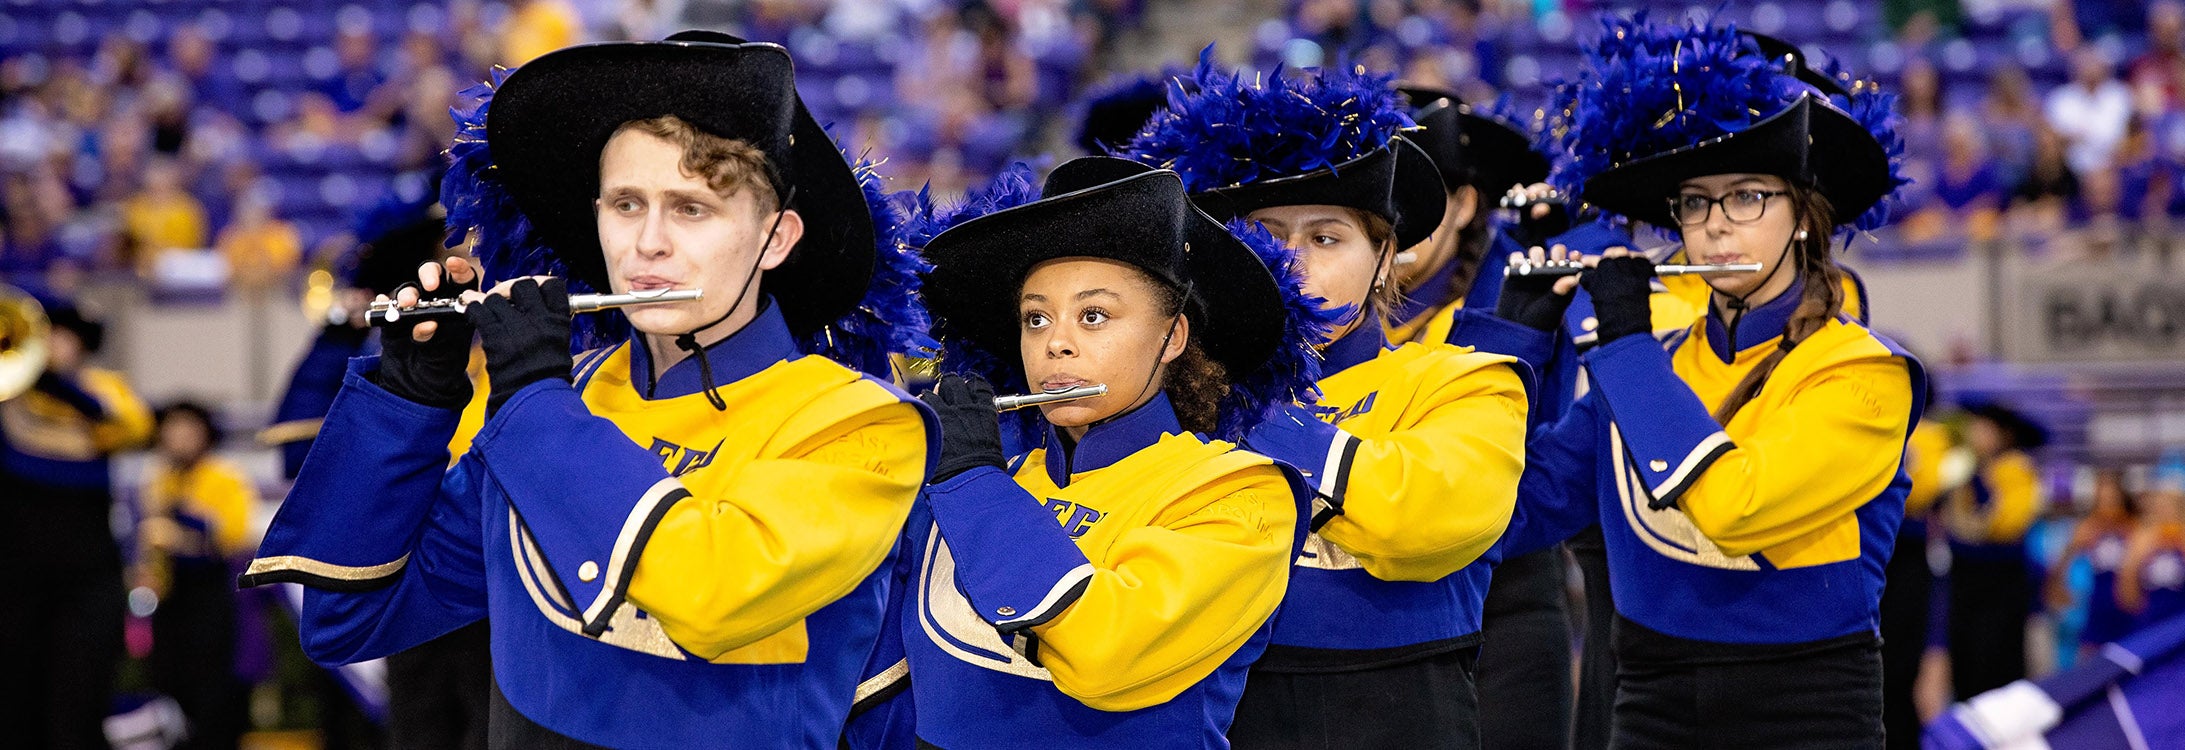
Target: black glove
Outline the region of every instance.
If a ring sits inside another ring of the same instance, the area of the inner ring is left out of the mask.
[[[434,336],[426,342],[416,342],[410,336],[415,323],[387,327],[383,330],[381,364],[376,381],[382,388],[406,400],[436,408],[462,408],[472,399],[473,387],[467,371],[474,328],[468,320],[440,319]],[[470,284],[456,285],[444,278],[438,294],[457,295],[467,289],[476,289],[476,277]]]
[[[103,420],[107,413],[104,405],[93,396],[75,383],[72,378],[65,378],[49,370],[40,374],[34,383],[33,388],[62,402],[88,419],[95,422]]]
[[[514,394],[530,384],[549,379],[571,380],[572,358],[570,351],[571,318],[565,281],[553,277],[542,284],[530,279],[517,280],[510,288],[508,296],[488,295],[484,301],[467,306],[466,317],[478,328],[485,353],[490,390],[487,405],[490,416]]]
[[[1572,295],[1554,293],[1553,286],[1563,277],[1548,275],[1505,275],[1495,312],[1498,317],[1515,322],[1538,331],[1553,332],[1558,328],[1572,300]],[[1496,267],[1491,264],[1486,272],[1495,272]]]
[[[1651,280],[1654,276],[1654,262],[1647,257],[1634,255],[1601,259],[1597,266],[1581,275],[1581,283],[1591,296],[1596,311],[1598,344],[1605,345],[1618,338],[1634,334],[1650,334],[1652,330],[1650,306]]]
[[[999,414],[993,405],[994,389],[983,380],[944,375],[921,399],[936,412],[942,435],[942,450],[931,481],[937,484],[971,469],[983,466],[1004,467],[1006,463],[999,428]]]
[[[1557,199],[1536,202],[1514,209],[1520,218],[1508,226],[1507,232],[1524,247],[1547,246],[1551,239],[1568,231],[1573,223],[1573,218],[1562,199]],[[1533,216],[1534,206],[1543,204],[1550,206],[1545,215],[1537,218]]]

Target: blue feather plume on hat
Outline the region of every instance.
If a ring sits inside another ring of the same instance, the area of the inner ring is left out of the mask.
[[[1415,126],[1402,95],[1392,87],[1393,75],[1371,73],[1360,67],[1291,71],[1278,67],[1263,79],[1218,67],[1211,44],[1203,50],[1191,75],[1170,79],[1166,105],[1117,156],[1176,171],[1192,194],[1329,168],[1379,149],[1395,136]]]
[[[1323,309],[1325,299],[1306,293],[1303,283],[1303,265],[1297,254],[1255,222],[1240,219],[1229,222],[1228,227],[1275,275],[1286,312],[1279,350],[1257,370],[1238,378],[1219,404],[1215,439],[1236,440],[1252,427],[1295,403],[1311,405],[1318,401],[1321,358],[1315,347],[1328,336],[1350,308]],[[971,191],[962,202],[936,206],[927,189],[917,192],[906,238],[920,247],[940,233],[975,218],[1038,200],[1041,194],[1031,167],[1020,162],[1003,171],[987,184]],[[939,340],[941,372],[986,380],[1002,392],[1027,392],[1028,387],[1021,363],[998,356],[953,331],[946,319],[936,319],[932,328]],[[1036,445],[1043,430],[1037,410],[1027,409],[1002,415],[1004,445],[1024,447]]]
[[[512,70],[496,67],[489,80],[463,89],[451,111],[457,129],[448,153],[450,166],[441,186],[441,199],[452,234],[451,247],[467,235],[473,239],[471,254],[486,271],[484,283],[530,275],[564,277],[571,294],[603,292],[572,276],[553,248],[545,246],[513,197],[496,177],[486,133],[486,122],[493,94]],[[874,162],[854,160],[853,171],[864,192],[874,226],[876,252],[873,273],[862,301],[849,312],[800,343],[802,353],[823,356],[877,377],[893,375],[889,355],[933,348],[928,319],[917,295],[926,266],[904,235],[906,218],[886,196]],[[630,334],[629,324],[618,311],[576,316],[572,322],[572,351],[616,345]]]
[[[1652,22],[1643,10],[1629,18],[1605,14],[1601,20],[1603,33],[1583,48],[1584,64],[1577,79],[1557,85],[1550,110],[1561,116],[1550,133],[1557,163],[1549,181],[1561,191],[1582,200],[1585,181],[1620,164],[1738,132],[1782,110],[1813,89],[1759,51],[1756,41],[1739,33],[1734,24],[1695,20],[1681,24]],[[1896,187],[1910,182],[1901,172],[1902,139],[1895,133],[1894,98],[1865,81],[1848,101],[1838,96],[1830,103],[1854,116],[1885,147]],[[1857,229],[1875,228],[1886,222],[1895,192],[1846,226]]]

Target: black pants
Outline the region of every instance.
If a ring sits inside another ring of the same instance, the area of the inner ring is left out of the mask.
[[[1570,620],[1566,613],[1564,556],[1560,549],[1552,548],[1504,561],[1496,567],[1485,605],[1483,635],[1477,669],[1481,748],[1485,750],[1563,750],[1569,745],[1572,713],[1571,648]]]
[[[1988,560],[1961,555],[1954,558],[1950,573],[1949,629],[1949,653],[1955,697],[1961,701],[2026,677],[2025,626],[2030,613],[2031,592],[2027,568],[2021,559]]]
[[[1479,747],[1479,717],[1473,675],[1479,648],[1467,647],[1387,666],[1347,672],[1282,673],[1253,669],[1228,737],[1237,750],[1329,748],[1344,750],[1412,749],[1466,750]]]
[[[487,745],[492,688],[488,630],[483,620],[387,658],[389,733],[394,748],[444,748],[448,750],[483,750]]]
[[[1662,665],[1638,661],[1629,654],[1623,659],[1614,711],[1612,747],[1633,750],[1787,749],[1878,749],[1884,745],[1881,686],[1882,668],[1878,644],[1871,641],[1758,661]],[[1635,627],[1627,622],[1619,625],[1620,638]]]
[[[237,631],[233,575],[218,561],[177,561],[172,569],[170,591],[153,616],[154,647],[148,660],[154,686],[177,702],[189,724],[190,738],[180,747],[184,750],[231,750],[237,746],[248,722],[246,689],[234,673]]]
[[[1928,635],[1932,573],[1927,564],[1925,534],[1900,534],[1886,570],[1886,585],[1880,605],[1883,668],[1884,718],[1889,750],[1919,750],[1921,726],[1914,695]]]
[[[1610,746],[1610,731],[1617,692],[1618,659],[1614,646],[1615,609],[1609,583],[1605,546],[1601,530],[1596,525],[1573,537],[1566,545],[1583,578],[1585,605],[1579,680],[1574,707],[1571,747],[1575,750],[1603,750]]]
[[[114,568],[59,571],[17,567],[0,577],[0,601],[8,602],[8,622],[0,628],[0,739],[0,745],[27,750],[67,750],[108,748],[102,723],[111,711],[117,668],[123,656],[124,592],[118,563]]]
[[[498,750],[607,750],[603,747],[564,736],[539,724],[515,709],[495,683],[491,685],[489,697],[489,746]]]

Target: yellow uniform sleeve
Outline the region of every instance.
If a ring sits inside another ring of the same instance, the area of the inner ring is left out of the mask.
[[[1984,526],[1986,541],[2009,542],[2022,539],[2038,516],[2042,505],[2038,475],[2031,459],[2022,452],[2009,451],[1996,458],[1982,472],[1992,494]]]
[[[86,369],[81,378],[82,387],[102,404],[107,412],[104,419],[93,426],[93,441],[100,453],[111,453],[132,449],[145,444],[151,436],[154,424],[154,414],[119,374],[103,370]]]
[[[1203,491],[1220,499],[1177,517],[1126,532],[1110,549],[1106,565],[1095,570],[1083,594],[1057,617],[1030,630],[1040,638],[1040,657],[1060,691],[1099,711],[1128,711],[1164,703],[1210,675],[1253,635],[1274,611],[1285,594],[1296,520],[1296,505],[1285,481],[1271,468],[1238,474]]]
[[[1435,581],[1447,576],[1476,560],[1500,538],[1514,511],[1519,477],[1523,474],[1528,400],[1522,380],[1514,369],[1498,364],[1480,367],[1464,358],[1451,358],[1434,373],[1441,385],[1420,396],[1428,406],[1419,417],[1384,434],[1359,437],[1343,499],[1342,512],[1319,529],[1319,535],[1354,556],[1371,576],[1388,581]]]
[[[1906,501],[1906,517],[1913,517],[1926,514],[1935,504],[1943,493],[1942,461],[1952,444],[1947,427],[1929,420],[1922,420],[1912,434],[1907,446],[1906,469],[1911,482]]]
[[[249,516],[260,500],[257,489],[240,469],[223,461],[211,460],[202,469],[202,475],[193,492],[183,499],[185,509],[206,521],[211,528],[215,545],[220,555],[230,557],[251,552],[244,547],[249,530]]]
[[[1897,473],[1910,427],[1912,397],[1902,360],[1879,358],[1846,364],[1800,387],[1782,408],[1761,416],[1753,434],[1742,436],[1692,484],[1680,503],[1696,527],[1728,556],[1748,555],[1832,525],[1881,493]]]
[[[659,622],[669,637],[689,652],[710,660],[787,627],[853,590],[878,567],[893,547],[923,480],[927,451],[925,424],[913,405],[897,402],[857,414],[784,455],[750,461],[716,482],[692,488],[693,495],[668,510],[652,534],[629,585],[628,599]]]

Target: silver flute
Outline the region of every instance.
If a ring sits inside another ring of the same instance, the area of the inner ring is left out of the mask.
[[[1765,267],[1759,263],[1735,263],[1731,264],[1659,264],[1653,267],[1656,276],[1706,275],[1717,275],[1758,272]],[[1538,265],[1527,262],[1509,264],[1505,269],[1505,276],[1564,276],[1580,274],[1585,268],[1583,264],[1573,261],[1549,261]]]
[[[1001,413],[1040,405],[1102,396],[1108,393],[1108,387],[1104,384],[1091,384],[1031,394],[998,396],[993,401],[994,407]]]
[[[572,313],[593,312],[630,306],[702,300],[703,290],[656,289],[617,294],[571,294],[568,299]],[[389,325],[405,319],[424,322],[462,316],[465,305],[458,299],[452,298],[420,299],[414,307],[402,308],[390,300],[375,300],[367,313],[368,323],[373,326]]]

